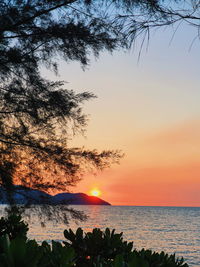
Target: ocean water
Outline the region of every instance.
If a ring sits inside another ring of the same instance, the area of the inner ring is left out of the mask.
[[[134,246],[136,249],[140,249],[144,248],[159,251],[163,250],[168,253],[176,253],[177,257],[183,257],[190,266],[200,266],[200,208],[194,207],[150,207],[128,206],[78,206],[73,206],[73,207],[86,213],[89,217],[87,221],[76,224],[75,222],[71,221],[68,226],[58,223],[60,224],[47,223],[45,228],[42,227],[36,218],[30,226],[29,237],[34,238],[39,241],[47,240],[48,241],[52,239],[61,241],[64,240],[63,230],[67,228],[71,228],[75,230],[78,227],[82,227],[85,231],[89,231],[93,228],[97,227],[103,229],[107,227],[116,229],[116,232],[123,232],[124,239],[134,242]]]

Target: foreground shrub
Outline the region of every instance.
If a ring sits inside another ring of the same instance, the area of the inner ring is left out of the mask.
[[[16,237],[18,238],[10,240],[7,234],[5,235],[0,237],[0,267],[27,267],[25,266],[34,267],[39,266],[38,263],[42,255],[42,252],[40,248],[39,250],[39,246],[36,241],[30,240],[32,241],[28,241],[22,238]]]
[[[84,233],[82,229],[79,227],[75,233],[71,229],[63,231],[66,239],[63,243],[52,241],[51,245],[44,241],[40,246],[35,240],[28,240],[26,235],[28,230],[28,226],[19,215],[12,215],[8,217],[0,219],[0,267],[83,267],[188,267],[188,264],[184,263],[184,259],[177,259],[173,253],[173,255],[169,255],[163,252],[158,253],[143,249],[139,251],[133,249],[133,242],[128,242],[123,240],[122,233],[118,234],[113,229],[112,231],[107,228],[105,231],[95,228],[92,232]]]
[[[151,250],[147,250],[143,249],[140,251],[133,251],[132,255],[131,256],[133,261],[134,258],[143,259],[148,262],[148,266],[164,266],[162,267],[169,266],[169,267],[182,266],[186,267],[189,265],[185,264],[184,265],[184,260],[183,258],[179,259],[176,258],[175,254],[169,255],[163,252],[159,253],[153,252]],[[130,258],[129,261],[131,260]]]
[[[5,236],[0,237],[0,267],[59,267],[68,267],[75,266],[75,261],[74,263],[75,255],[73,248],[67,248],[63,246],[58,242],[53,241],[51,246],[45,242],[41,243],[43,244],[39,246],[35,240],[28,240],[18,238],[11,240],[9,239],[8,235],[3,235]]]
[[[75,250],[76,256],[76,266],[79,267],[178,267],[188,267],[188,265],[184,262],[183,258],[177,259],[173,253],[173,255],[169,255],[163,252],[159,253],[153,252],[150,250],[146,250],[142,249],[141,251],[133,250],[133,242],[123,241],[122,233],[118,234],[115,233],[115,230],[110,231],[108,228],[104,231],[96,228],[92,232],[84,233],[82,229],[78,228],[76,232],[74,232],[70,229],[64,231],[64,235],[67,240],[64,243],[66,247],[71,247]]]
[[[105,231],[95,228],[93,231],[84,234],[82,229],[79,227],[75,233],[70,229],[64,231],[64,235],[67,240],[68,241],[63,243],[68,247],[72,247],[75,251],[78,256],[76,262],[77,266],[94,266],[93,263],[98,262],[111,262],[117,255],[121,255],[125,258],[127,258],[133,247],[133,242],[127,243],[129,242],[123,241],[122,233],[118,234],[115,233],[115,230],[110,231],[107,227]]]
[[[64,247],[61,243],[53,241],[51,247],[47,242],[43,242],[41,247],[43,253],[41,258],[40,259],[38,267],[68,267],[75,266],[75,253],[73,248],[70,248]]]
[[[27,233],[29,229],[27,224],[23,221],[21,215],[19,214],[11,213],[6,217],[2,217],[0,220],[0,237],[7,234],[8,235],[10,240],[14,239],[18,237],[22,238],[27,239]]]

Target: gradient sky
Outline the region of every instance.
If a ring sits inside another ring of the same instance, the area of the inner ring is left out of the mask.
[[[91,64],[84,72],[78,63],[72,62],[68,64],[61,62],[59,79],[68,81],[67,88],[79,92],[86,90],[94,93],[99,97],[85,104],[84,111],[91,116],[87,130],[87,138],[80,137],[75,139],[72,144],[90,148],[105,149],[120,149],[126,154],[119,165],[114,165],[109,169],[95,176],[87,175],[72,191],[89,193],[92,188],[99,188],[102,193],[101,197],[114,205],[139,205],[200,206],[200,87],[200,41],[193,41],[197,34],[194,28],[182,25],[173,37],[174,28],[164,29],[152,33],[147,51],[145,45],[138,62],[139,44],[129,52],[117,51],[111,55],[104,52],[97,61],[91,57]]]

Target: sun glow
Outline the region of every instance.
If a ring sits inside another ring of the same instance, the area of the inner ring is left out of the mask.
[[[90,195],[95,196],[97,197],[101,195],[101,193],[99,189],[93,189],[90,191]]]

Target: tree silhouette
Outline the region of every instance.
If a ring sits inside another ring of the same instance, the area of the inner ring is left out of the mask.
[[[109,28],[105,21],[90,16],[88,12],[92,9],[90,1],[56,0],[1,0],[0,5],[0,128],[0,184],[6,192],[12,208],[16,211],[14,204],[13,194],[16,184],[35,189],[40,189],[44,191],[57,190],[65,190],[79,181],[86,170],[102,169],[119,160],[120,156],[119,151],[105,151],[87,150],[83,148],[70,148],[68,144],[70,138],[75,134],[83,131],[87,123],[87,118],[82,111],[82,103],[96,96],[88,92],[77,94],[73,91],[65,89],[63,82],[55,82],[42,78],[40,70],[42,65],[57,73],[57,62],[61,58],[67,61],[74,60],[79,61],[83,67],[89,63],[88,56],[91,52],[97,57],[102,50],[112,51],[118,47],[125,47],[126,45],[122,37],[117,36],[114,28]],[[68,218],[65,212],[60,215],[58,207],[48,206],[40,207],[40,215],[47,214],[50,219],[54,218],[61,219],[66,222]],[[62,211],[70,211],[73,218],[82,218],[78,212],[67,207],[62,207]]]
[[[82,148],[69,148],[69,139],[75,134],[83,131],[87,123],[87,118],[82,111],[82,103],[96,96],[88,92],[77,94],[73,91],[65,89],[63,81],[55,82],[45,79],[41,74],[41,65],[57,73],[59,60],[63,59],[68,62],[77,60],[84,67],[89,64],[89,56],[93,53],[97,58],[101,51],[112,51],[118,48],[128,48],[136,40],[137,36],[144,33],[144,37],[148,36],[151,29],[175,24],[185,21],[199,28],[199,1],[195,0],[188,1],[130,0],[43,0],[1,0],[0,5],[0,151],[0,185],[7,192],[11,205],[13,201],[12,194],[15,189],[13,185],[18,184],[36,189],[47,191],[55,189],[64,190],[79,181],[86,170],[102,169],[119,160],[120,154],[116,151],[103,151],[89,150]],[[56,214],[52,206],[50,214]],[[73,216],[77,217],[77,213],[72,211]]]
[[[196,28],[196,35],[193,40],[192,43],[200,38],[200,0],[170,0],[172,1],[164,0],[140,0],[142,1],[134,0],[107,0],[106,3],[108,7],[107,10],[107,16],[112,27],[117,29],[120,33],[125,35],[125,38],[129,45],[134,43],[140,35],[141,45],[143,45],[145,40],[147,41],[149,40],[151,31],[156,29],[165,28],[169,26],[173,26],[174,34],[177,30],[182,24],[187,24]],[[115,10],[113,13],[113,9]]]

